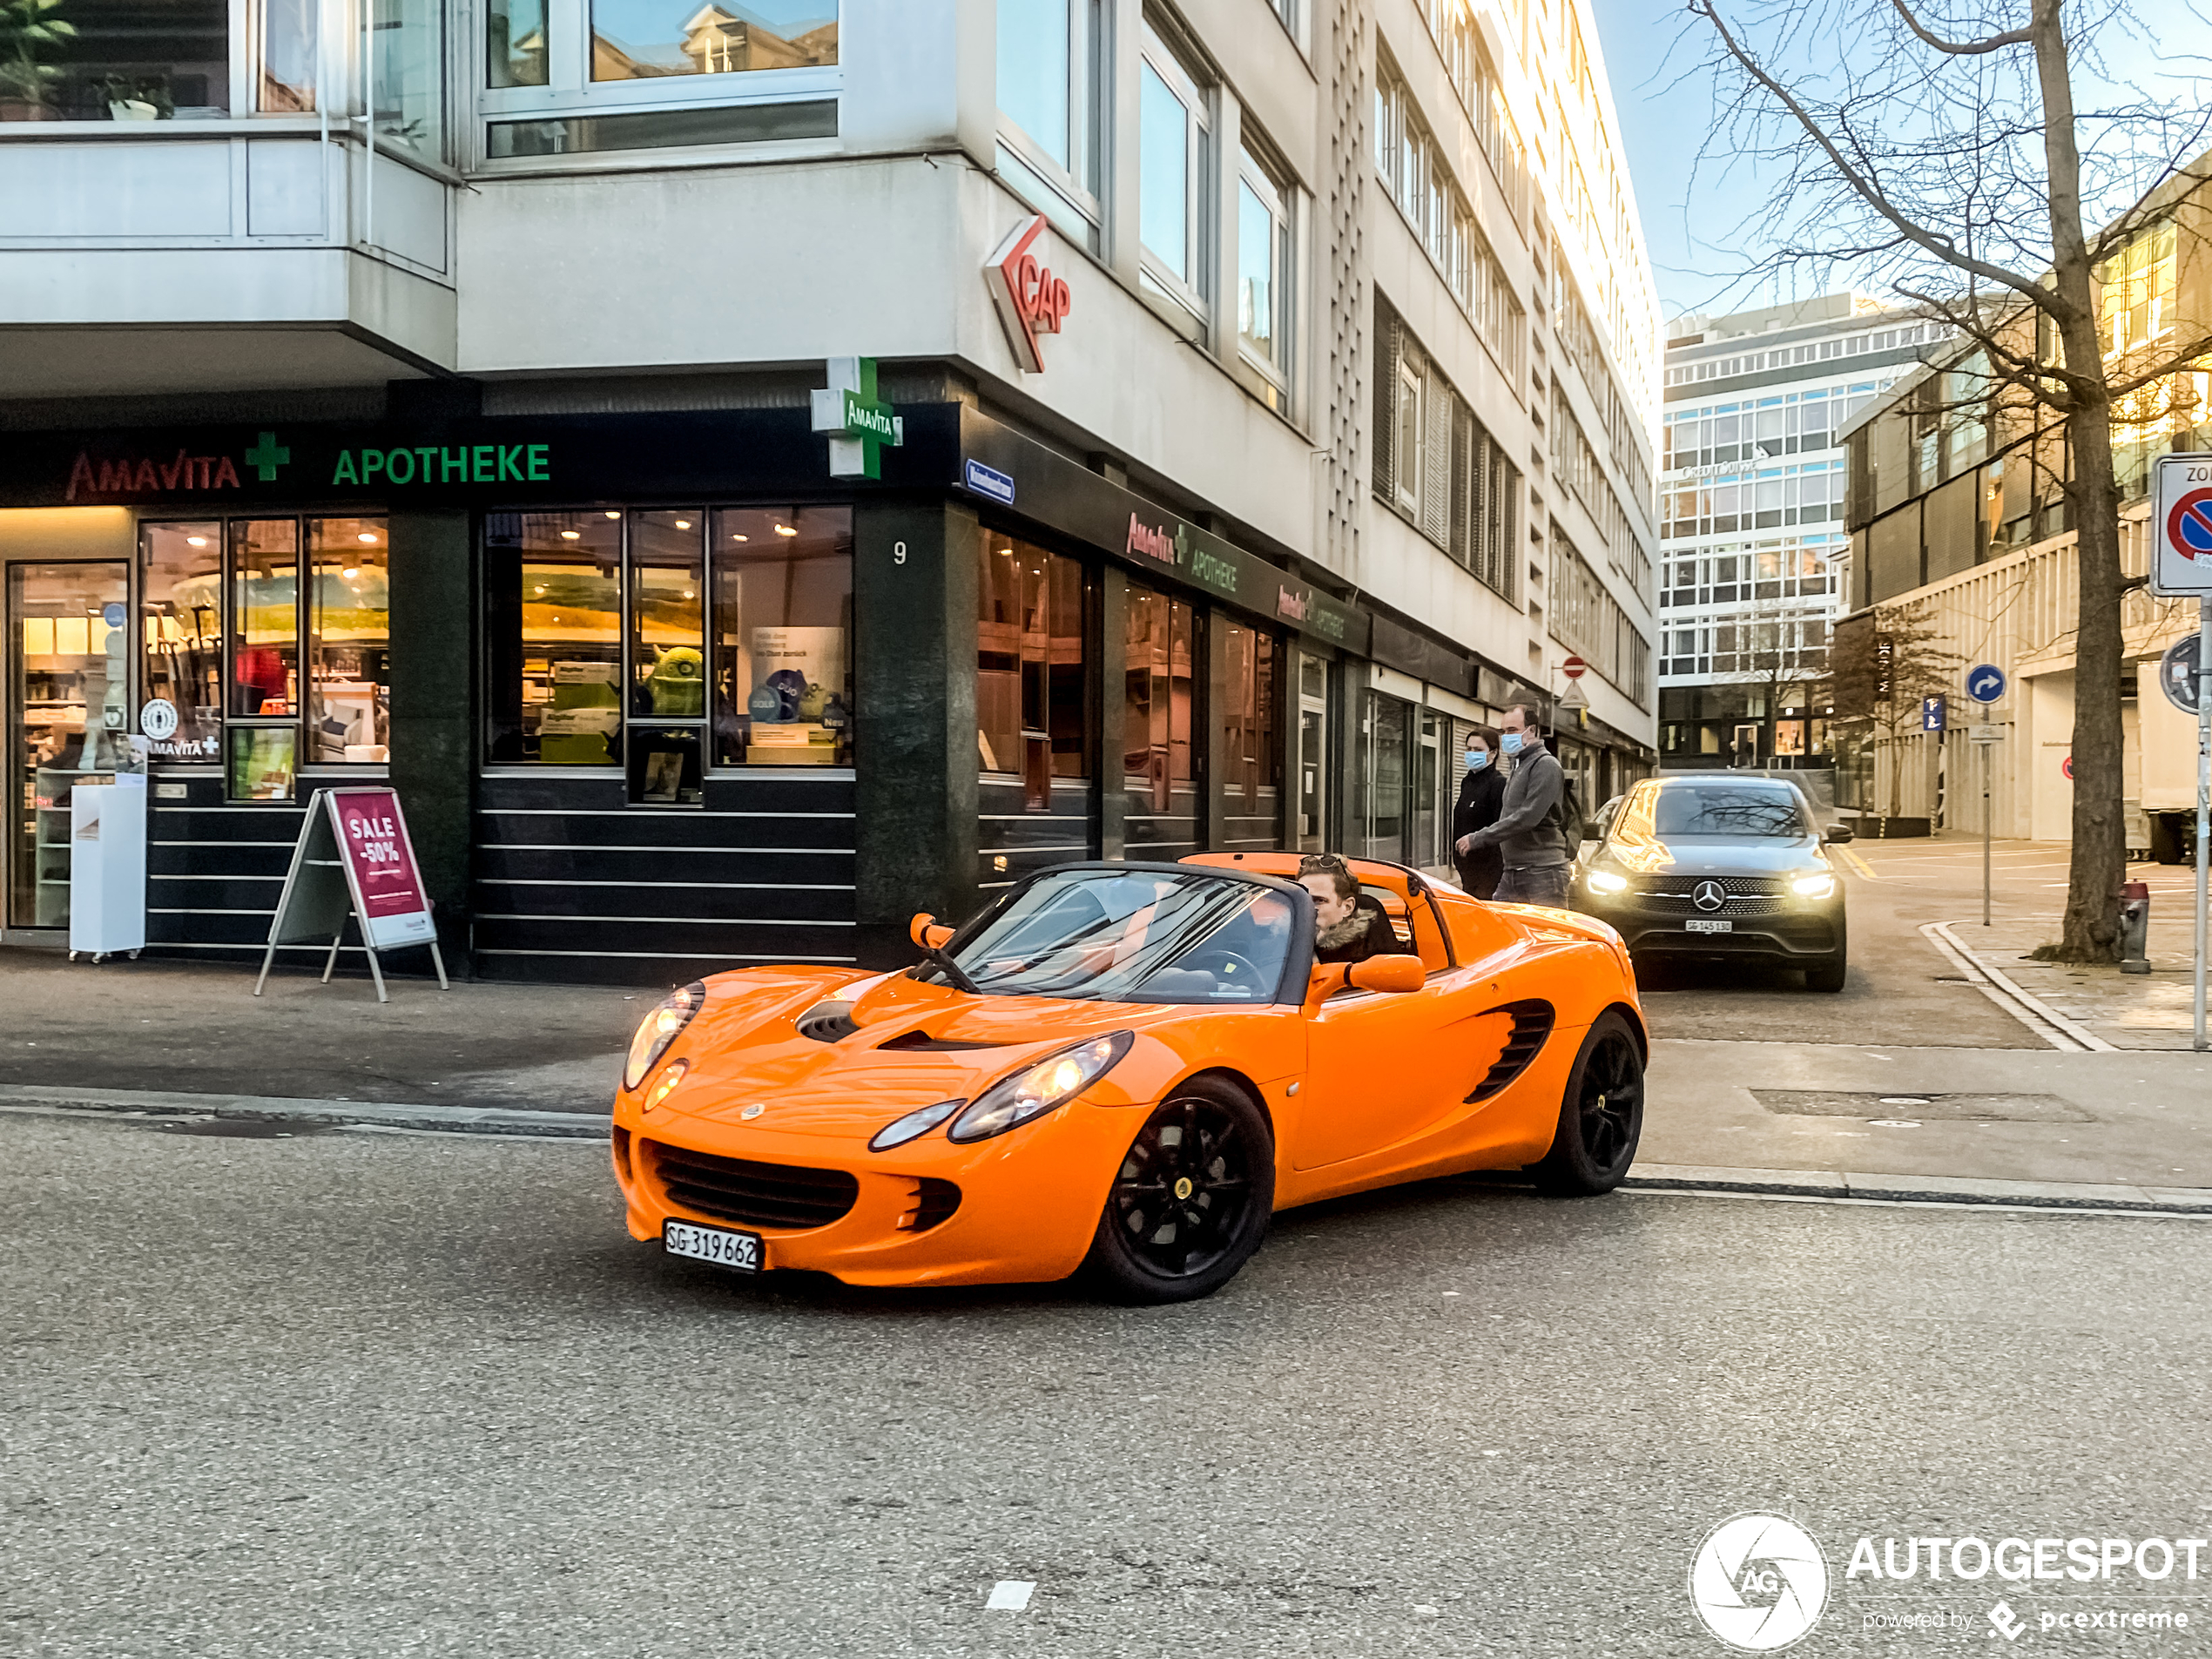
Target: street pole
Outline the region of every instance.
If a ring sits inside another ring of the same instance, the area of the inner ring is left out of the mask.
[[[1982,751],[1982,927],[1988,927],[1988,743],[1979,743],[1975,747]],[[1988,726],[1988,704],[1982,704],[1982,725]]]
[[[2200,596],[2198,670],[2196,685],[2199,747],[2196,813],[2193,1049],[2202,1052],[2208,1048],[2207,1022],[2208,871],[2208,842],[2212,840],[2212,597]]]

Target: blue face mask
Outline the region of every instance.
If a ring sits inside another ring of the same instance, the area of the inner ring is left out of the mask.
[[[1505,753],[1509,757],[1518,757],[1524,746],[1524,735],[1519,732],[1506,732],[1501,734],[1501,745]]]
[[[1487,750],[1471,747],[1466,751],[1466,765],[1470,772],[1478,771],[1487,765],[1491,758]]]

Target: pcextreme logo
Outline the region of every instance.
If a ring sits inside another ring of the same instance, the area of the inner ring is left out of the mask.
[[[1775,1651],[1796,1643],[1817,1625],[1828,1600],[1829,1579],[1825,1560],[1812,1537],[1792,1521],[1757,1513],[1736,1515],[1712,1528],[1694,1555],[1688,1581],[1692,1603],[1708,1630],[1726,1645],[1743,1651]]]

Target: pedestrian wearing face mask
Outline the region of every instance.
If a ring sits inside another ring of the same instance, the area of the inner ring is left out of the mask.
[[[1499,817],[1493,824],[1463,837],[1458,846],[1470,852],[1481,846],[1496,846],[1505,867],[1493,897],[1498,901],[1566,907],[1570,867],[1564,828],[1565,775],[1558,761],[1545,749],[1534,710],[1526,705],[1507,709],[1501,724],[1501,748],[1514,763]]]
[[[1466,768],[1453,816],[1453,862],[1463,890],[1481,900],[1492,899],[1502,872],[1502,855],[1495,845],[1476,845],[1471,839],[1474,832],[1489,828],[1501,817],[1507,782],[1497,763],[1500,735],[1494,728],[1479,725],[1467,736],[1465,752]]]

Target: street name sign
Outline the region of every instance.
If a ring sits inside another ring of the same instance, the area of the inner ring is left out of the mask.
[[[2157,463],[2150,583],[2153,593],[2163,597],[2212,595],[2212,455],[2182,455],[2164,457]]]
[[[260,995],[276,950],[282,945],[330,941],[322,981],[331,979],[348,915],[356,919],[381,1002],[388,1000],[379,961],[381,951],[424,945],[430,950],[442,988],[448,988],[428,900],[422,888],[397,791],[388,786],[325,789],[305,816],[275,911],[254,995]]]

